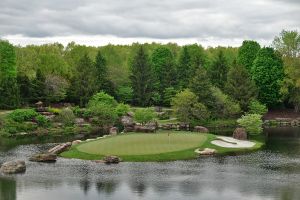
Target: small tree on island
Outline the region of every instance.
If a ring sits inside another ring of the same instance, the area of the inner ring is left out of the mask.
[[[153,109],[149,108],[140,108],[135,111],[134,116],[135,121],[144,125],[152,121],[153,121],[154,117],[155,117],[155,113],[154,113]]]
[[[248,114],[244,115],[240,118],[237,121],[237,122],[241,127],[245,128],[248,133],[254,135],[261,134],[262,132],[262,126],[263,122],[262,119],[262,115],[258,114]]]
[[[188,89],[185,90],[177,94],[172,100],[172,107],[174,111],[175,115],[179,121],[190,125],[194,125],[194,123],[208,119],[210,115],[210,112],[209,112],[204,104],[198,102],[198,97],[192,92]]]

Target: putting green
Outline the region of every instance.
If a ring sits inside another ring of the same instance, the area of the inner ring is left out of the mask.
[[[127,134],[115,136],[84,143],[77,146],[76,149],[83,153],[98,155],[115,155],[119,156],[148,155],[158,154],[165,153],[181,151],[188,149],[200,147],[207,139],[207,134],[191,133],[175,133],[173,132],[169,134],[166,132],[162,133],[152,134]]]

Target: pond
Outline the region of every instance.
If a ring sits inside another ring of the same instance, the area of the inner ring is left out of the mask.
[[[90,161],[70,160],[61,158],[55,163],[37,163],[27,162],[27,170],[25,174],[8,176],[0,176],[0,200],[46,200],[61,199],[65,200],[126,199],[174,200],[179,199],[195,199],[212,200],[216,199],[229,200],[241,200],[245,199],[258,200],[266,199],[271,200],[300,200],[300,128],[276,128],[265,130],[268,139],[265,149],[258,152],[237,156],[208,157],[195,160],[160,163],[123,163],[116,165],[97,164]],[[39,152],[52,146],[51,144],[33,144],[29,145],[20,145],[9,150],[0,147],[0,163],[10,160],[27,158],[32,154]]]

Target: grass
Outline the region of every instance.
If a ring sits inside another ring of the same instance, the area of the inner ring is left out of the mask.
[[[222,155],[227,154],[234,154],[247,152],[256,150],[262,147],[264,143],[255,141],[256,145],[251,148],[236,149],[219,147],[209,143],[217,137],[211,134],[184,132],[176,132],[160,131],[159,133],[155,134],[134,133],[118,135],[119,136],[109,137],[79,144],[74,146],[68,151],[61,154],[62,157],[83,159],[88,160],[97,160],[101,159],[106,155],[116,155],[120,157],[125,161],[141,162],[146,161],[164,161],[181,160],[194,159],[198,157],[198,154],[194,152],[196,148],[213,148],[217,150],[218,154]],[[170,136],[167,136],[169,132]]]

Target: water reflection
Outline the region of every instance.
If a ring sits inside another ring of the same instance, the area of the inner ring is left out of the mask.
[[[30,200],[41,199],[45,200],[62,199],[66,200],[123,199],[163,199],[208,199],[241,200],[246,199],[261,200],[265,199],[300,200],[300,129],[286,137],[281,133],[272,137],[272,130],[268,130],[268,141],[265,150],[245,155],[218,157],[208,157],[190,161],[180,161],[164,163],[122,163],[118,165],[104,165],[88,161],[60,159],[55,163],[51,164],[27,162],[27,170],[24,175],[8,176],[0,176],[0,200]],[[30,145],[20,146],[9,151],[0,153],[0,164],[7,160],[25,158],[34,153],[49,147],[48,145]],[[281,131],[291,132],[286,129]]]

